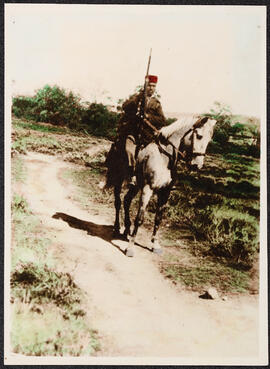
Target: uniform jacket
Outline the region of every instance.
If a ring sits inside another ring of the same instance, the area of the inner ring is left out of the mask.
[[[151,127],[150,127],[139,118],[137,117],[138,107],[142,99],[142,92],[132,95],[129,99],[124,102],[122,107],[123,113],[119,123],[118,132],[121,137],[130,135],[134,136],[137,141],[140,136],[140,140],[143,143],[148,143],[152,141],[154,137],[154,133]],[[154,126],[158,129],[166,125],[166,119],[163,113],[161,105],[158,99],[154,97],[151,97],[147,99],[144,111],[148,116],[148,121]]]

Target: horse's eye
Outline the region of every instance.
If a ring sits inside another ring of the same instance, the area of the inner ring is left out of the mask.
[[[198,133],[199,132],[196,132],[196,136],[198,140],[201,140],[203,136]]]

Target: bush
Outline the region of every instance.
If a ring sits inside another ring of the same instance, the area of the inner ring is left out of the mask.
[[[12,112],[16,117],[20,118],[24,118],[28,120],[35,120],[37,116],[37,105],[35,100],[33,97],[19,96],[18,97],[14,97],[12,103]]]
[[[255,218],[251,216],[229,208],[215,206],[209,213],[208,211],[203,218],[205,233],[207,241],[211,244],[211,248],[214,253],[220,256],[224,256],[243,266],[251,267],[255,256],[259,249],[259,243],[258,239],[259,231],[259,227]]]
[[[81,120],[81,112],[82,108],[80,104],[80,98],[71,92],[67,92],[57,86],[50,87],[49,85],[45,85],[43,88],[38,90],[34,97],[26,97],[22,96],[13,98],[12,112],[16,116],[31,120],[50,123],[57,125],[65,125],[71,128],[78,128]]]
[[[259,212],[254,210],[254,201],[252,202],[248,199],[227,199],[223,195],[212,192],[204,192],[196,190],[192,184],[182,183],[178,191],[173,191],[169,199],[169,205],[166,218],[171,220],[173,226],[185,225],[193,235],[194,239],[199,242],[196,250],[208,255],[210,254],[226,258],[228,262],[232,262],[240,266],[247,267],[251,267],[254,259],[259,249],[258,234],[259,236]]]
[[[25,289],[28,290],[28,297],[30,300],[34,299],[37,303],[52,302],[56,304],[57,306],[64,305],[69,309],[72,305],[80,303],[80,291],[69,274],[57,272],[50,268],[45,264],[43,265],[31,262],[26,263],[18,263],[11,274],[12,297],[23,299],[25,293]]]
[[[210,113],[204,115],[217,120],[212,140],[209,145],[208,151],[214,153],[237,153],[241,155],[245,155],[252,156],[257,158],[260,157],[260,133],[257,125],[259,124],[258,119],[254,118],[244,117],[241,118],[232,114],[229,106],[224,105],[219,102],[214,102],[215,108],[210,110]],[[244,123],[239,122],[239,120],[244,120]]]
[[[105,136],[112,139],[116,133],[116,128],[119,116],[117,113],[109,111],[107,107],[100,103],[86,103],[86,106],[81,103],[81,98],[73,93],[71,92],[67,92],[63,89],[57,86],[53,86],[45,85],[43,88],[38,90],[34,97],[27,97],[21,96],[13,98],[12,112],[15,116],[38,122],[44,122],[56,125],[63,125],[72,129],[81,130],[83,129],[97,136]]]
[[[213,119],[215,119],[217,122],[215,126],[215,129],[212,140],[219,145],[225,146],[224,145],[229,142],[229,137],[231,132],[232,118],[232,114],[229,107],[224,105],[219,102],[214,102],[215,108],[216,109],[210,109],[210,113],[205,115]]]
[[[49,122],[56,125],[65,125],[71,128],[79,128],[80,123],[81,119],[81,112],[82,108],[80,104],[80,97],[75,95],[71,92],[67,92],[57,86],[51,87],[47,85],[42,89],[38,90],[35,96],[35,101],[37,105],[38,109],[38,121],[45,122]]]
[[[82,117],[82,125],[88,132],[93,134],[97,136],[104,136],[110,138],[115,137],[116,133],[116,128],[119,117],[117,113],[109,111],[105,105],[98,103],[88,103],[88,105],[83,112]]]

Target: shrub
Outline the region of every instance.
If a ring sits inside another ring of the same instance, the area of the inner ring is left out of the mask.
[[[254,257],[259,250],[259,241],[258,243],[259,227],[255,218],[247,214],[228,208],[215,206],[210,212],[206,213],[203,219],[206,238],[211,245],[211,249],[215,254],[226,257],[243,266],[251,267],[254,259]]]
[[[260,133],[258,127],[259,121],[255,118],[243,117],[240,119],[240,117],[232,115],[230,107],[218,102],[214,102],[215,108],[210,110],[210,113],[204,115],[208,116],[217,121],[214,132],[212,141],[210,143],[208,149],[209,152],[217,153],[232,152],[242,155],[247,155],[259,158],[260,154]],[[244,120],[242,123],[238,120]]]
[[[83,112],[82,117],[82,127],[86,129],[88,132],[93,134],[97,136],[104,136],[109,138],[113,138],[116,134],[116,128],[119,117],[117,113],[109,111],[105,105],[98,103],[88,103],[88,105]]]
[[[28,290],[28,296],[30,300],[34,298],[37,303],[54,302],[57,306],[64,305],[67,307],[71,307],[72,305],[80,303],[80,291],[69,274],[57,272],[49,268],[45,263],[44,265],[31,262],[26,263],[18,263],[11,274],[12,297],[23,299],[25,293],[25,289]]]
[[[226,106],[219,102],[214,102],[215,107],[214,109],[210,109],[210,113],[206,115],[217,121],[213,137],[213,141],[219,145],[226,145],[226,144],[229,140],[230,133],[232,120],[232,114],[229,107],[230,106]]]
[[[49,85],[45,85],[42,89],[38,90],[34,98],[38,108],[38,120],[42,122],[49,122],[56,125],[65,125],[71,128],[78,128],[80,124],[81,118],[81,112],[82,108],[80,104],[80,97],[75,95],[71,92],[67,92],[57,86],[50,87]]]
[[[66,125],[71,128],[78,128],[81,118],[81,112],[82,108],[80,104],[80,98],[71,92],[67,92],[63,89],[57,86],[50,87],[49,85],[45,85],[43,88],[38,90],[34,97],[24,97],[22,96],[13,98],[12,112],[15,116],[36,121],[45,122],[49,122],[56,125]]]
[[[224,195],[212,192],[195,190],[193,182],[189,183],[180,183],[179,191],[173,191],[170,197],[167,218],[172,222],[173,226],[186,225],[193,235],[195,240],[199,242],[196,250],[204,254],[214,254],[221,257],[225,257],[228,262],[232,262],[240,266],[251,267],[259,246],[258,238],[259,232],[259,213],[254,207],[254,201],[251,203],[250,199],[231,198],[227,199]]]
[[[63,89],[57,86],[52,86],[46,85],[37,91],[34,97],[27,97],[21,96],[13,98],[12,112],[17,117],[35,121],[38,122],[45,122],[57,125],[63,125],[76,130],[81,130],[83,129],[97,136],[105,136],[112,139],[116,133],[116,128],[119,116],[119,114],[111,111],[104,105],[100,103],[91,103],[87,102],[83,105],[81,102],[81,98],[72,92],[67,92]]]
[[[20,118],[22,117],[28,120],[35,120],[37,116],[37,105],[35,100],[33,97],[21,96],[17,96],[19,97],[14,97],[12,101],[12,112],[16,117]]]

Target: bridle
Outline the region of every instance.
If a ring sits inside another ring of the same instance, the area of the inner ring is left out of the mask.
[[[193,151],[194,145],[194,138],[196,131],[197,128],[200,128],[207,122],[208,118],[205,121],[203,117],[202,121],[198,121],[194,124],[192,128],[188,130],[182,138],[179,147],[180,151],[183,151],[184,143],[184,139],[191,133],[190,141],[191,141],[190,149],[186,151],[187,153],[187,157],[186,155],[187,161],[190,161],[195,158],[199,156],[203,156],[207,155],[205,153]]]
[[[178,148],[167,139],[163,138],[166,142],[168,144],[173,147],[173,154],[168,153],[160,144],[160,142],[158,142],[158,146],[161,152],[163,153],[172,159],[175,163],[176,164],[178,160],[182,160],[186,162],[190,162],[193,158],[195,158],[199,156],[204,156],[207,154],[199,152],[195,152],[193,151],[194,141],[194,137],[197,128],[200,128],[204,126],[208,119],[208,117],[202,117],[204,118],[199,118],[194,124],[184,135],[181,139],[180,143]],[[186,155],[183,153],[184,143],[185,138],[190,134],[191,132],[191,136],[190,140],[191,140],[190,150],[186,151]]]

